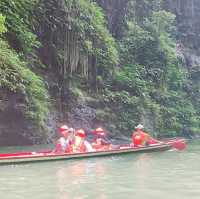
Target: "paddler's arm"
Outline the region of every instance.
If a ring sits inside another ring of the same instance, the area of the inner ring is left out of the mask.
[[[111,141],[107,138],[101,138],[101,144],[104,145],[110,145],[111,143]]]
[[[92,146],[86,139],[84,142],[87,152],[94,152],[95,150],[95,148],[94,150]]]

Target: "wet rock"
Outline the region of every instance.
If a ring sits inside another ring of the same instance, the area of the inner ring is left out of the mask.
[[[93,127],[94,129],[94,124],[93,122],[96,116],[96,110],[85,104],[79,104],[71,110],[71,111],[68,115],[68,120],[70,125],[75,128],[78,129],[78,128],[82,128],[87,131],[90,132]]]
[[[15,145],[26,145],[34,143],[35,140],[33,131],[34,133],[35,131],[34,126],[31,121],[28,121],[25,117],[26,108],[26,104],[24,96],[21,94],[9,92],[5,90],[1,89],[0,90],[0,145],[2,146]]]

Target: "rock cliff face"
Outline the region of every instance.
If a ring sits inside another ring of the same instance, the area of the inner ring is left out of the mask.
[[[181,55],[185,61],[186,65],[189,70],[200,71],[200,47],[199,49],[200,41],[200,0],[164,0],[164,8],[174,13],[177,17],[177,27],[178,31],[177,38],[177,44]],[[24,118],[23,114],[24,108],[24,103],[21,96],[14,95],[0,90],[0,135],[1,139],[0,141],[0,145],[15,145],[28,144],[38,142],[30,135],[34,130],[34,126]],[[108,26],[114,37],[117,39],[121,38],[123,33],[122,28],[124,19],[127,9],[127,3],[131,0],[95,0],[105,11],[108,21]],[[74,106],[69,114],[67,118],[70,122],[72,126],[85,126],[88,130],[92,127],[95,116],[95,110],[85,104],[79,106]],[[54,119],[60,117],[60,111],[58,111],[56,116],[52,119],[50,126],[52,133],[52,137],[54,136],[56,123],[59,123]],[[149,129],[151,129],[152,124],[148,121],[145,123],[149,124]],[[47,58],[46,60],[50,61],[52,57]],[[196,81],[200,82],[197,76]],[[54,123],[54,130],[52,131],[53,128],[52,125]],[[27,139],[27,131],[29,136]],[[48,50],[48,57],[50,53]]]
[[[200,1],[198,0],[168,0],[164,1],[164,8],[169,11],[174,13],[177,17],[177,26],[178,32],[177,39],[181,40],[185,46],[196,50],[197,50],[199,54],[200,33],[200,19],[199,21],[200,15]],[[121,22],[123,22],[124,16],[126,13],[127,7],[127,3],[131,0],[97,0],[97,3],[104,9],[108,19],[108,24],[110,29],[114,36],[120,36],[121,32]]]
[[[186,46],[194,49],[198,51],[199,53],[199,49],[200,37],[199,32],[200,34],[200,20],[199,22],[200,14],[200,1],[196,0],[189,0],[191,1],[185,0],[167,0],[165,3],[165,8],[177,15],[177,23],[178,33],[179,33],[178,37]]]
[[[0,144],[1,146],[6,145],[22,145],[25,143],[30,145],[33,141],[34,142],[31,137],[31,132],[35,132],[34,131],[33,125],[32,125],[28,122],[24,116],[23,112],[25,112],[25,104],[23,96],[16,94],[11,93],[4,90],[0,89],[0,140]],[[28,137],[25,135],[29,134],[30,136]]]
[[[97,0],[97,2],[105,11],[108,21],[108,26],[114,37],[119,38],[121,37],[122,33],[122,26],[123,22],[127,7],[127,4],[129,0]]]
[[[164,5],[166,9],[172,12],[176,15],[177,23],[177,28],[178,32],[177,39],[177,44],[179,45],[182,56],[184,58],[186,66],[191,74],[196,76],[197,75],[191,73],[198,73],[198,72],[200,68],[200,47],[199,49],[200,41],[200,1],[198,0],[167,0]],[[196,82],[197,78],[195,78]]]
[[[200,67],[200,37],[200,0],[166,0],[163,5],[165,9],[175,14],[176,15],[178,35],[177,33],[177,44],[179,47],[178,51],[184,59],[188,69],[196,67]],[[126,13],[128,0],[97,0],[100,6],[102,6],[105,11],[106,15],[107,15],[109,28],[114,36],[119,39],[122,34],[121,26],[123,22]]]

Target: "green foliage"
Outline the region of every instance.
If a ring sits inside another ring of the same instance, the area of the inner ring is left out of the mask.
[[[140,27],[139,25],[132,21],[129,21],[127,22],[128,30],[126,34],[126,38],[125,36],[120,44],[120,48],[122,56],[122,59],[123,63],[127,63],[131,64],[135,61],[141,63],[139,62],[145,63],[145,60],[148,59],[146,56],[151,57],[149,56],[153,56],[153,54],[149,46],[153,47],[154,45],[154,36],[149,32]]]
[[[101,112],[98,111],[97,118],[98,119],[104,123],[110,131],[114,132],[117,134],[123,134],[127,135],[131,133],[135,126],[139,121],[140,112],[142,107],[140,103],[140,98],[131,95],[129,92],[125,91],[117,92],[119,91],[113,91],[106,89],[105,90],[103,94],[102,99],[104,103],[104,109],[103,106]],[[101,116],[103,115],[104,117]]]
[[[176,40],[175,15],[162,9],[163,0],[135,0],[129,1],[126,17],[126,24],[122,25],[124,36],[117,43],[108,30],[106,18],[102,9],[92,0],[14,0],[0,0],[0,35],[4,34],[8,42],[16,51],[12,50],[6,42],[0,40],[0,87],[10,91],[23,93],[26,100],[27,110],[26,115],[42,127],[48,112],[48,94],[44,84],[44,80],[30,70],[27,57],[31,54],[39,63],[39,59],[34,52],[42,43],[45,52],[49,50],[48,54],[53,61],[45,60],[53,66],[47,69],[56,71],[59,79],[63,72],[66,76],[58,83],[73,79],[70,83],[73,97],[82,101],[87,100],[86,93],[94,82],[104,88],[98,96],[101,106],[97,111],[97,119],[114,132],[127,134],[131,132],[136,124],[144,119],[146,113],[151,113],[155,133],[161,136],[166,135],[176,135],[197,133],[200,129],[200,115],[199,70],[197,69],[189,74],[187,70],[183,68],[183,63],[176,57]],[[90,66],[86,72],[93,77],[90,86],[84,77],[84,84],[82,84],[80,75],[82,69],[78,68],[81,56],[85,57]],[[69,56],[64,71],[63,66],[65,55]],[[70,70],[73,64],[77,70]],[[66,84],[59,87],[67,88]],[[22,54],[24,62],[20,58]],[[39,37],[39,43],[36,33]]]
[[[48,29],[49,33],[45,36],[49,37],[49,46],[50,44],[54,50],[55,48],[57,53],[55,59],[63,61],[65,54],[63,43],[69,35],[70,42],[68,47],[70,51],[74,51],[78,42],[80,50],[80,54],[87,57],[87,56],[93,60],[95,60],[94,63],[90,63],[89,71],[97,69],[97,74],[93,74],[93,79],[97,75],[106,75],[112,72],[114,67],[118,62],[118,53],[116,43],[114,39],[110,33],[107,27],[107,23],[102,9],[95,2],[88,0],[75,0],[60,1],[63,3],[59,4],[57,0],[53,0],[47,1],[42,0],[39,5],[37,20],[42,24],[43,28]],[[70,74],[70,67],[66,68]],[[73,59],[79,58],[78,54],[77,57],[73,57]],[[74,72],[80,73],[78,69]]]
[[[96,56],[99,62],[102,67],[109,67],[113,65],[116,65],[118,61],[118,53],[116,49],[116,45],[114,40],[110,33],[109,32],[106,26],[107,26],[104,14],[103,15],[103,10],[94,2],[92,2],[88,0],[77,0],[77,5],[78,9],[79,7],[80,17],[76,18],[75,21],[76,26],[78,30],[78,31],[82,33],[80,36],[84,46],[87,51]]]
[[[128,66],[124,66],[123,69],[116,72],[114,81],[116,85],[117,88],[120,89],[128,91],[131,93],[132,93],[137,96],[144,96],[148,91],[151,85],[146,82],[144,78],[145,76],[145,69],[143,66],[139,65],[126,65]]]
[[[95,56],[97,61],[97,66],[101,68],[102,73],[105,74],[110,73],[113,68],[118,62],[118,54],[115,41],[111,34],[109,32],[107,28],[106,20],[102,10],[96,3],[89,0],[82,0],[72,1],[66,1],[67,8],[71,7],[71,9],[76,8],[75,14],[71,16],[72,25],[72,29],[75,29],[78,34],[79,39],[82,47],[82,50],[91,55]]]
[[[48,111],[48,106],[49,104],[47,91],[44,85],[44,81],[27,67],[27,63],[21,61],[16,53],[10,49],[7,43],[1,40],[0,41],[0,88],[3,88],[13,92],[18,92],[24,94],[27,105],[27,110],[26,114],[28,118],[32,119],[39,127],[43,127],[45,122]]]
[[[36,36],[32,31],[33,15],[34,6],[38,3],[38,0],[34,0],[28,1],[30,0],[15,0],[9,1],[11,0],[1,0],[0,3],[0,13],[2,13],[6,18],[5,24],[8,30],[8,34],[7,35],[8,39],[13,46],[19,51],[21,51],[27,54],[28,53],[32,53],[34,47],[39,47],[39,43]],[[13,42],[14,40],[15,44],[11,42]]]
[[[166,11],[160,10],[155,5],[155,11],[151,4],[150,12],[144,17],[142,22],[133,13],[127,16],[127,31],[120,43],[121,61],[122,66],[115,74],[112,89],[118,92],[116,94],[124,97],[124,90],[128,92],[128,101],[132,101],[134,97],[140,97],[140,102],[135,106],[130,103],[127,110],[124,106],[124,100],[121,100],[118,105],[114,104],[114,106],[123,107],[122,109],[116,111],[119,113],[118,120],[122,129],[126,127],[129,131],[133,128],[133,124],[125,124],[123,117],[130,121],[133,117],[137,121],[141,121],[143,113],[144,114],[150,111],[153,116],[151,119],[154,124],[155,133],[160,136],[169,135],[191,134],[196,132],[200,128],[198,113],[195,109],[190,97],[185,89],[189,83],[188,78],[188,73],[182,66],[181,62],[176,55],[176,42],[174,37],[176,30],[174,23],[175,17],[173,14]],[[135,110],[136,117],[134,117],[134,113],[130,114],[130,110]],[[115,103],[111,100],[110,100],[110,104]],[[112,99],[111,95],[108,99]],[[130,8],[129,8],[132,13],[131,6]]]
[[[7,30],[4,24],[5,24],[5,18],[1,13],[0,16],[0,36],[3,32],[4,34]]]
[[[173,132],[180,136],[183,132],[187,135],[194,133],[192,129],[197,128],[195,129],[200,129],[199,120],[198,114],[197,113],[193,105],[190,100],[186,99],[188,97],[186,93],[182,91],[174,92],[176,91],[169,91],[166,93],[162,93],[161,106],[161,114],[163,121],[163,122],[160,129],[161,129],[160,133],[167,134],[169,133],[167,132]]]

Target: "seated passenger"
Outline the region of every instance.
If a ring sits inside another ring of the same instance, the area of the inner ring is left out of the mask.
[[[71,128],[69,128],[68,132],[68,136],[66,142],[67,142],[67,146],[66,147],[65,152],[72,153],[73,151],[73,146],[75,139],[75,129]]]
[[[71,145],[74,141],[75,135],[75,129],[71,128],[69,128],[68,131],[68,135],[67,139],[69,144]]]
[[[108,150],[112,148],[112,146],[110,142],[106,137],[106,133],[102,128],[98,128],[93,132],[95,136],[93,141],[92,146],[95,150]]]
[[[154,139],[147,133],[142,130],[144,128],[143,125],[139,124],[139,125],[135,127],[135,130],[132,135],[132,143],[134,147],[147,146],[150,144],[155,144],[160,142]]]
[[[75,152],[90,152],[94,151],[94,150],[91,145],[85,138],[86,138],[86,134],[84,130],[82,129],[80,129],[75,132],[74,141],[72,145],[72,151]]]
[[[59,132],[61,136],[56,142],[56,145],[54,150],[53,151],[53,152],[60,153],[64,153],[66,150],[68,142],[67,139],[68,135],[68,131],[69,129],[67,125],[64,125],[59,128]]]

